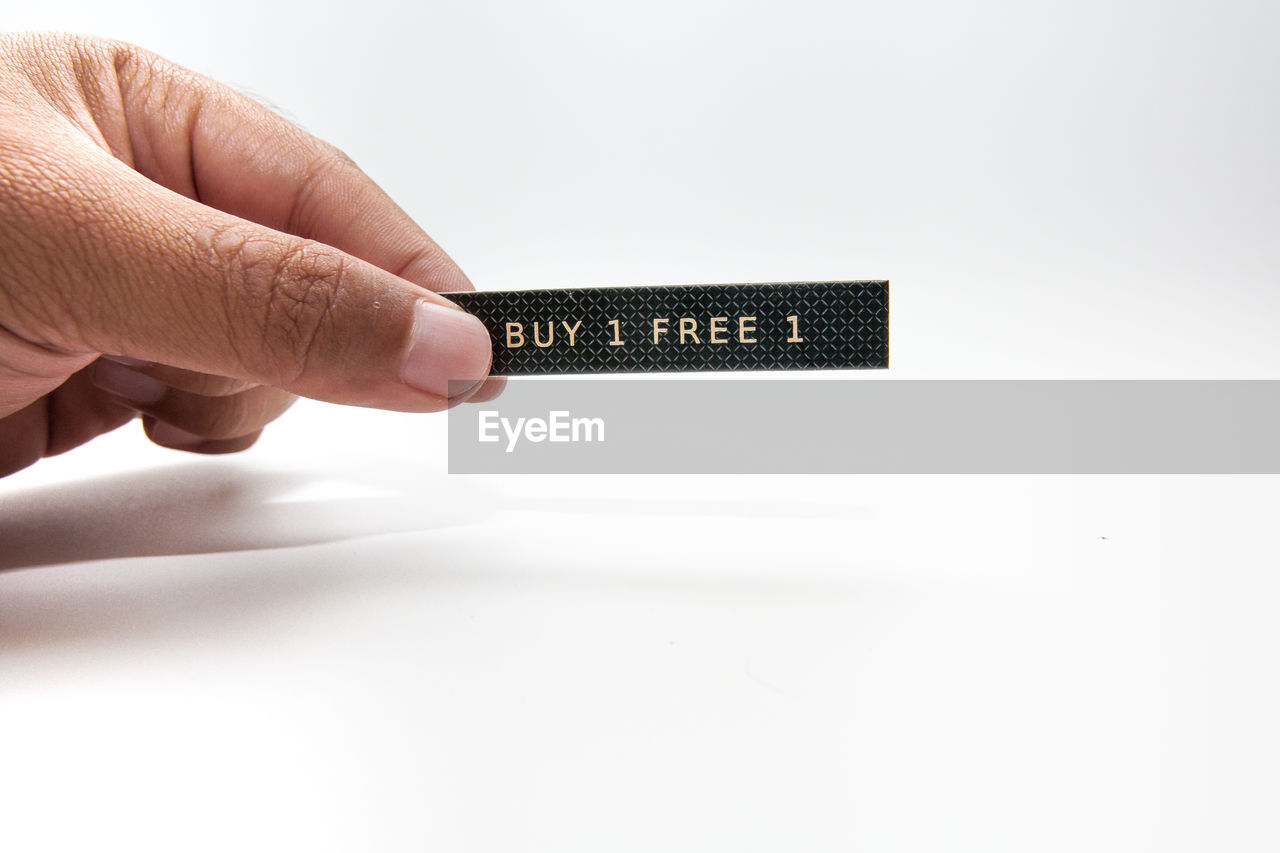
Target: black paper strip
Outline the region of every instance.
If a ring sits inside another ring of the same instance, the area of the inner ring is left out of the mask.
[[[888,367],[888,281],[851,281],[744,284],[607,287],[510,291],[455,292],[444,295],[485,323],[494,346],[493,376],[558,374],[879,368]]]

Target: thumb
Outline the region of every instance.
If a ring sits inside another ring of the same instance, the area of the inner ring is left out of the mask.
[[[434,411],[468,395],[486,378],[491,360],[491,339],[480,321],[437,294],[327,244],[277,231],[201,204],[154,183],[104,154],[81,178],[98,185],[95,194],[105,208],[96,220],[111,227],[77,227],[80,256],[94,261],[77,269],[74,298],[67,302],[80,345],[88,349],[276,386],[300,395],[333,402],[409,411]]]

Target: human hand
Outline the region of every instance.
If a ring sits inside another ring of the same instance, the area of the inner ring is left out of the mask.
[[[233,90],[125,42],[48,33],[0,35],[0,477],[116,428],[142,413],[147,435],[159,445],[205,453],[242,450],[299,395],[340,403],[422,413],[495,393],[501,380],[486,380],[491,358],[490,339],[479,321],[434,292],[472,289],[453,261],[343,153]],[[449,381],[471,382],[468,392],[448,398]]]

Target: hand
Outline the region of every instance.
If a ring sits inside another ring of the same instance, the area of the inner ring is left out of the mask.
[[[299,395],[334,402],[414,412],[438,411],[459,400],[492,395],[499,380],[484,382],[491,359],[490,340],[481,323],[436,293],[472,288],[452,260],[342,152],[223,85],[127,43],[55,34],[0,35],[0,476],[87,441],[142,414],[148,436],[163,446],[208,453],[245,449]],[[448,397],[449,382],[466,381],[469,391]]]

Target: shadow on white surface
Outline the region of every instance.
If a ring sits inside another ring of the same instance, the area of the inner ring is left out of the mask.
[[[204,554],[283,548],[334,542],[361,536],[432,529],[473,521],[484,513],[480,502],[461,499],[461,491],[440,475],[400,473],[392,478],[371,471],[316,474],[297,471],[261,471],[233,464],[201,464],[197,463],[20,491],[0,498],[0,571],[115,558]],[[438,481],[422,487],[425,478]]]
[[[793,560],[823,562],[782,536],[752,544],[742,534],[761,525],[797,521],[843,522],[866,515],[859,506],[819,500],[771,500],[735,484],[732,501],[717,498],[725,490],[646,489],[636,480],[624,491],[614,479],[514,484],[452,477],[430,467],[328,464],[321,470],[254,468],[219,459],[13,491],[0,497],[0,645],[11,651],[55,647],[82,649],[115,642],[225,641],[247,630],[274,632],[325,611],[359,609],[358,601],[387,597],[427,602],[461,583],[481,597],[511,595],[511,588],[548,590],[567,597],[611,589],[625,599],[670,593],[682,600],[717,600],[723,596],[770,600],[831,596],[833,579],[804,570],[781,570]],[[713,531],[728,532],[727,550],[711,561],[642,533],[657,525],[711,540]]]
[[[479,522],[500,512],[679,517],[848,519],[865,515],[857,506],[819,501],[777,500],[707,500],[685,495],[665,499],[621,496],[609,488],[581,489],[576,497],[561,490],[533,498],[505,495],[474,480],[449,477],[435,469],[393,471],[372,466],[316,472],[254,469],[235,464],[211,461],[22,490],[0,497],[0,571],[120,558],[209,554],[317,545],[362,537],[424,531]]]

